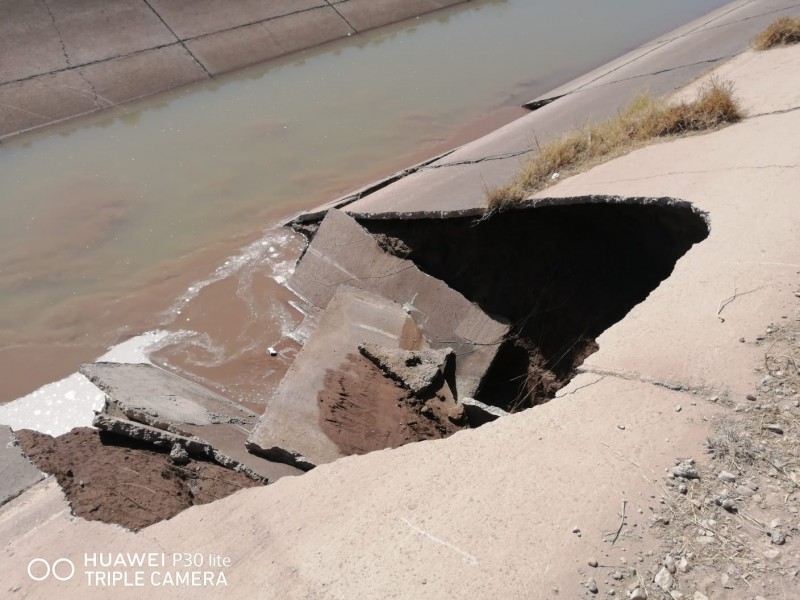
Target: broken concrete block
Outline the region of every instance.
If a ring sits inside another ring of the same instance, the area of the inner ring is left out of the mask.
[[[378,367],[386,375],[416,396],[423,396],[435,387],[439,387],[446,374],[454,365],[455,354],[451,348],[436,350],[431,349],[412,351],[372,344],[361,344],[358,349],[361,353]]]
[[[465,410],[470,427],[478,427],[486,423],[496,420],[496,419],[511,414],[495,406],[488,405],[473,398],[468,397],[461,400]]]
[[[251,467],[230,457],[216,449],[205,441],[195,438],[186,437],[143,424],[100,414],[93,419],[93,426],[103,431],[145,442],[157,447],[174,449],[177,445],[189,456],[212,461],[224,467],[240,472],[257,481],[270,482],[269,478]]]
[[[322,308],[328,305],[338,286],[344,284],[374,293],[402,305],[434,349],[452,348],[456,355],[456,393],[458,397],[473,396],[508,330],[508,326],[493,319],[459,293],[441,281],[423,272],[413,262],[385,253],[374,237],[344,212],[332,208],[327,214],[289,282],[289,287],[311,305]]]
[[[261,476],[272,481],[284,476],[298,474],[297,470],[285,465],[270,462],[247,452],[245,442],[257,419],[257,414],[195,383],[148,364],[95,363],[82,365],[81,372],[107,394],[108,399],[101,415],[114,420],[115,433],[161,446],[172,446],[171,437],[160,437],[136,425],[142,424],[184,439],[193,439],[202,444],[202,455],[225,466],[232,460],[237,464],[241,463]],[[95,419],[94,426],[100,428],[105,421]],[[214,459],[215,451],[225,458]],[[187,452],[192,455],[193,451],[186,447]]]
[[[0,506],[11,500],[41,480],[45,477],[27,458],[16,443],[16,439],[10,427],[0,424]]]
[[[243,407],[195,383],[148,364],[95,363],[81,365],[80,372],[107,394],[109,405],[105,411],[112,415],[116,411],[131,420],[147,424],[161,429],[176,428],[180,430],[183,425],[207,425],[223,423],[237,424],[249,429],[255,422],[257,415]]]
[[[381,393],[389,393],[379,380],[383,377],[379,370],[357,352],[360,344],[375,344],[407,350],[420,350],[426,348],[426,341],[412,319],[399,304],[368,292],[340,284],[320,317],[316,328],[298,355],[276,391],[270,399],[264,414],[248,439],[247,446],[251,452],[307,470],[319,464],[333,461],[347,454],[322,430],[321,419],[337,419],[333,416],[321,417],[320,397],[332,384],[331,373],[337,373],[349,363],[356,362],[352,368],[363,374],[373,369],[376,376],[375,385],[381,385]],[[391,401],[399,401],[407,393],[388,378],[386,383],[398,396]]]

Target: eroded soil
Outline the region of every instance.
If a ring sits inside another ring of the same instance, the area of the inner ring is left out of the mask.
[[[151,446],[88,428],[77,428],[62,436],[54,437],[29,430],[16,431],[16,436],[23,451],[41,471],[54,475],[70,501],[74,514],[83,518],[118,524],[135,531],[165,519],[169,519],[190,506],[212,502],[242,489],[261,485],[246,476],[209,462],[193,460],[184,466],[173,465],[167,452],[158,452]]]

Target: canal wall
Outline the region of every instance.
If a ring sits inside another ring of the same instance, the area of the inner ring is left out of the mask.
[[[467,1],[463,0],[256,0],[233,3],[204,0],[79,0],[73,2],[10,0],[0,6],[0,128],[0,139],[229,72],[234,70]]]

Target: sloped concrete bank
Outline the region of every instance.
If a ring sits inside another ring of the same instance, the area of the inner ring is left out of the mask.
[[[256,0],[234,4],[203,1],[82,0],[78,2],[31,3],[26,0],[9,0],[3,4],[0,22],[0,54],[4,59],[0,67],[0,139],[195,82],[294,52],[461,3],[469,0],[312,0],[292,1]]]

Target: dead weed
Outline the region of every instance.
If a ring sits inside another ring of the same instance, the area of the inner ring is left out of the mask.
[[[700,90],[695,101],[672,104],[646,93],[640,95],[616,116],[599,123],[587,125],[542,145],[530,161],[524,164],[512,182],[502,187],[487,191],[487,199],[490,210],[499,210],[509,203],[521,200],[564,177],[587,169],[597,164],[622,155],[655,139],[679,136],[689,133],[708,130],[741,120],[743,113],[729,83],[712,80]]]
[[[776,21],[753,39],[752,44],[753,49],[759,51],[767,50],[775,47],[800,43],[800,17],[783,17]]]

